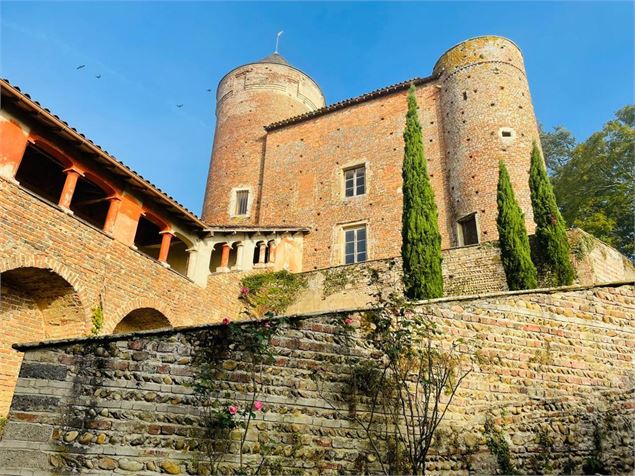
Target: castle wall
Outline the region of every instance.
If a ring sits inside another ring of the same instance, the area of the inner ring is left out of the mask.
[[[0,416],[7,411],[20,360],[18,354],[10,348],[11,344],[42,339],[88,335],[93,326],[92,311],[102,303],[105,321],[101,332],[110,333],[127,314],[139,308],[152,308],[162,313],[172,326],[221,321],[226,316],[238,316],[242,306],[237,298],[240,280],[245,273],[218,273],[210,275],[204,288],[92,226],[10,182],[0,178],[0,267],[3,289],[0,311],[3,333],[0,342]],[[26,272],[33,269],[52,274],[51,280],[35,280]],[[52,285],[59,281],[66,282],[66,290],[58,295],[51,295]],[[17,269],[24,273],[15,275],[10,282],[27,291],[9,292],[10,276]],[[22,296],[32,300],[32,306],[26,301],[18,307],[16,300]],[[72,309],[73,319],[68,318],[67,311]]]
[[[479,363],[463,382],[440,428],[440,436],[430,456],[428,470],[436,474],[495,474],[498,466],[485,441],[484,424],[487,415],[509,444],[511,461],[523,474],[540,474],[544,470],[579,472],[586,459],[597,456],[611,473],[625,474],[633,470],[633,433],[628,428],[635,406],[632,393],[635,303],[633,284],[504,294],[478,299],[442,300],[419,304],[415,312],[431,317],[438,325],[444,339],[479,343]],[[44,474],[48,471],[80,470],[85,474],[111,474],[115,471],[131,471],[141,474],[205,474],[206,458],[197,452],[202,430],[198,405],[190,385],[204,341],[220,329],[211,327],[165,332],[114,336],[27,347],[15,397],[0,448],[0,474]],[[356,357],[368,351],[367,345],[358,346],[355,336],[363,315],[355,312],[296,317],[274,340],[275,362],[263,371],[264,389],[258,396],[265,406],[250,427],[244,460],[254,466],[267,451],[266,462],[282,474],[321,474],[360,473],[365,465],[373,474],[381,471],[357,424],[348,417],[350,410],[343,395]],[[228,357],[218,375],[223,404],[247,405],[252,399],[245,389],[246,376],[241,361]],[[224,475],[239,465],[235,443],[220,465]],[[342,339],[340,322],[350,316],[354,321],[351,339]],[[600,450],[594,440],[598,434]]]
[[[318,86],[307,76],[295,68],[286,65],[269,63],[254,63],[237,68],[224,77],[217,89],[216,126],[211,162],[202,214],[204,221],[214,224],[257,224],[258,220],[262,160],[265,154],[265,125],[280,120],[316,109],[324,105],[324,98]],[[234,216],[235,204],[231,197],[236,189],[249,190],[249,209],[246,216]]]
[[[405,90],[367,101],[308,120],[269,131],[267,138],[261,217],[261,224],[300,224],[311,228],[304,245],[304,271],[343,264],[341,227],[354,223],[367,223],[368,232],[369,260],[399,256],[401,245],[403,135],[407,106]],[[416,88],[428,167],[439,213],[439,225],[444,249],[452,246],[453,238],[452,214],[447,193],[446,168],[442,131],[440,127],[439,90],[433,83]],[[363,196],[344,197],[343,169],[365,163],[367,191]]]
[[[539,134],[531,99],[521,51],[512,41],[500,37],[486,36],[465,41],[446,52],[435,65],[434,72],[440,74],[442,122],[447,155],[447,172],[451,198],[456,220],[475,213],[479,229],[480,241],[496,240],[498,236],[496,224],[497,210],[497,190],[499,161],[505,161],[517,200],[525,216],[527,231],[531,234],[535,230],[528,182],[532,141],[540,143]]]

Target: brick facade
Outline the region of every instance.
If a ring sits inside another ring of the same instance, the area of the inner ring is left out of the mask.
[[[443,435],[432,450],[428,469],[436,474],[496,474],[497,463],[486,444],[483,426],[487,414],[510,443],[510,460],[525,473],[537,473],[536,463],[562,473],[567,466],[577,472],[595,450],[594,437],[597,428],[601,435],[601,461],[611,473],[626,474],[633,470],[633,433],[628,429],[635,405],[632,394],[635,305],[633,285],[504,293],[480,299],[443,299],[420,304],[415,311],[431,318],[439,325],[444,338],[480,342],[481,361],[460,388],[440,429]],[[27,475],[69,470],[111,475],[114,470],[142,473],[205,474],[205,457],[196,452],[200,433],[199,408],[189,386],[202,341],[217,330],[210,326],[157,333],[143,333],[20,347],[26,354],[4,437],[0,443],[0,474]],[[324,395],[339,395],[350,377],[351,359],[368,351],[367,344],[343,339],[337,322],[350,315],[358,326],[362,314],[356,312],[298,317],[274,340],[275,363],[264,370],[265,386],[259,397],[267,413],[258,414],[247,437],[245,461],[257,465],[266,444],[271,445],[267,459],[282,474],[326,474],[359,473],[361,461],[375,474],[380,471],[356,423],[347,417],[347,404]],[[225,359],[219,381],[227,404],[251,402],[240,360]],[[220,465],[224,475],[238,466],[235,444]],[[547,452],[538,435],[546,432],[552,447]],[[319,391],[313,378],[317,368],[322,386]]]
[[[410,83],[416,84],[425,151],[438,208],[443,249],[465,244],[458,221],[474,215],[480,242],[496,240],[496,190],[499,160],[505,160],[530,233],[534,229],[528,185],[529,158],[533,141],[540,142],[521,52],[513,42],[500,37],[488,36],[468,40],[452,48],[440,58],[430,78],[420,78],[294,117],[297,112],[287,103],[288,98],[275,89],[281,80],[260,74],[261,87],[256,98],[245,94],[219,98],[217,113],[221,125],[217,127],[206,204],[217,203],[219,212],[203,217],[221,219],[236,183],[249,183],[261,203],[248,219],[264,225],[281,224],[308,226],[311,231],[304,248],[304,270],[343,264],[342,226],[365,223],[368,231],[368,259],[381,259],[399,255],[401,239],[401,171],[407,90]],[[367,184],[365,195],[345,198],[343,170],[356,165],[365,165]],[[233,91],[224,78],[218,89],[226,95]],[[230,165],[225,149],[233,154]],[[275,117],[277,122],[270,124],[264,121]],[[259,168],[261,180],[257,182],[255,175]],[[224,123],[234,124],[226,130]]]

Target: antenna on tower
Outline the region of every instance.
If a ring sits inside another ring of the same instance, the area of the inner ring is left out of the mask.
[[[276,39],[276,43],[275,54],[278,54],[279,41],[280,37],[284,32],[283,31],[279,31],[277,34]]]

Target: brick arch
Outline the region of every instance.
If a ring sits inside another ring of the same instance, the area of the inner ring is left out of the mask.
[[[18,254],[8,258],[0,260],[0,274],[19,268],[35,268],[52,271],[67,282],[77,294],[78,298],[81,303],[84,315],[86,319],[88,331],[92,323],[89,326],[90,318],[90,314],[86,305],[90,302],[87,295],[86,290],[82,285],[79,275],[74,272],[64,265],[50,256],[40,255],[30,255]]]
[[[119,323],[130,314],[135,311],[142,309],[151,309],[156,311],[159,313],[169,322],[170,326],[175,327],[175,320],[172,311],[164,304],[157,299],[141,298],[129,301],[123,305],[114,313],[112,318],[108,319],[106,324],[103,329],[103,334],[112,334]]]

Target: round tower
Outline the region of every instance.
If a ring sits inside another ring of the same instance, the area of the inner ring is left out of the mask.
[[[216,101],[216,125],[212,155],[205,196],[202,216],[204,221],[213,224],[256,224],[258,219],[261,169],[265,151],[265,125],[317,109],[325,105],[324,96],[317,83],[301,71],[288,64],[286,60],[276,52],[260,61],[237,67],[222,78],[217,88]]]
[[[539,143],[539,134],[532,104],[521,51],[511,40],[497,36],[483,36],[467,40],[453,47],[443,54],[434,67],[434,73],[440,75],[442,118],[448,178],[455,221],[455,245],[461,245],[498,239],[496,223],[498,167],[500,159],[506,163],[517,199],[524,213],[528,233],[534,233],[534,226],[528,182],[532,141]]]

